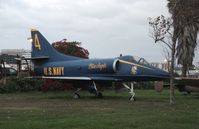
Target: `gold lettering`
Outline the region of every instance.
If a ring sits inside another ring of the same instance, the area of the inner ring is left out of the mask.
[[[41,47],[38,36],[39,35],[35,34],[35,38],[34,42],[35,48],[39,48],[37,49],[41,50]]]
[[[55,67],[53,67],[53,75],[57,75],[57,68]]]
[[[61,67],[61,75],[64,75],[64,67]]]
[[[47,69],[48,68],[44,68],[44,75],[47,75],[48,74]]]
[[[58,75],[60,75],[59,71],[59,67],[56,68],[57,74]]]
[[[64,67],[44,67],[43,71],[44,75],[55,75],[53,76],[60,75],[58,76],[63,75],[64,75]]]
[[[88,69],[97,69],[102,70],[107,68],[107,66],[108,65],[99,63],[97,64],[89,64]]]
[[[56,67],[56,71],[57,75],[59,75],[59,71],[58,67]]]
[[[59,67],[55,68],[57,69],[57,75],[60,75]]]
[[[52,68],[50,66],[48,69],[48,74],[51,75],[52,75]]]

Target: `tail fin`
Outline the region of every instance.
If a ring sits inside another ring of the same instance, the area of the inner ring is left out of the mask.
[[[54,61],[71,60],[82,59],[77,57],[65,55],[60,53],[54,49],[46,39],[38,30],[33,29],[31,30],[32,44],[32,50],[31,57],[34,58],[41,58],[46,57],[44,58],[48,57],[48,61]]]

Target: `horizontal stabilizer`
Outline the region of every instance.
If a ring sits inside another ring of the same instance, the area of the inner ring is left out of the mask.
[[[48,56],[42,56],[38,57],[27,58],[21,57],[23,58],[14,58],[17,60],[41,60],[48,59],[50,57]]]

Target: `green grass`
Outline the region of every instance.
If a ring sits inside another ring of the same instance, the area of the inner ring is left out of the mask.
[[[187,97],[176,91],[175,100],[175,105],[169,105],[169,93],[166,89],[163,93],[158,93],[152,90],[136,90],[137,102],[132,102],[128,101],[128,93],[119,93],[117,94],[113,91],[103,91],[105,97],[102,99],[97,99],[91,94],[84,91],[80,93],[82,98],[78,100],[72,99],[72,92],[49,92],[45,93],[39,92],[24,93],[4,94],[0,94],[0,129],[133,129],[199,129],[199,94],[192,94]]]

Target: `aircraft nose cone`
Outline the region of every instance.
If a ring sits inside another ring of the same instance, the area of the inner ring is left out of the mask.
[[[162,70],[159,69],[158,72],[159,76],[163,77],[164,78],[169,78],[170,76],[169,72]]]

